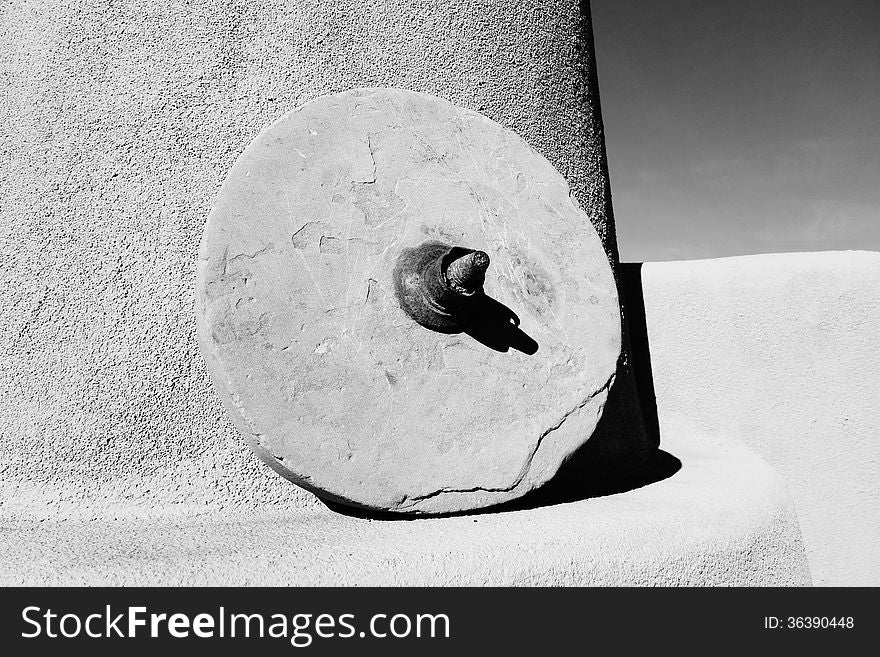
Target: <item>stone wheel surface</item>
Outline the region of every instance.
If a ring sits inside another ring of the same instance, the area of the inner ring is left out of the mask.
[[[281,475],[325,498],[377,510],[417,513],[453,512],[488,506],[516,498],[550,480],[564,460],[590,438],[602,411],[621,350],[620,313],[612,271],[589,217],[576,205],[562,176],[517,135],[481,115],[425,94],[393,89],[362,89],[319,98],[288,113],[257,136],[230,170],[206,226],[199,259],[196,303],[200,344],[214,382],[235,423],[257,454]],[[491,260],[484,287],[495,311],[466,332],[447,334],[421,327],[401,309],[391,276],[401,252],[430,240],[487,252]]]

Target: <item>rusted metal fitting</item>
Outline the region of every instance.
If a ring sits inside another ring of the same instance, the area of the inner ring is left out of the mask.
[[[428,241],[415,248],[404,250],[398,259],[393,273],[396,295],[403,310],[420,325],[439,332],[454,333],[464,330],[469,322],[476,302],[482,294],[486,271],[489,265],[489,256],[484,252],[458,247],[435,241]]]

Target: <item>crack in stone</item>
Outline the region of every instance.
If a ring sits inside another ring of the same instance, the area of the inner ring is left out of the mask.
[[[576,413],[603,392],[607,392],[613,384],[616,377],[616,368],[607,381],[599,388],[590,394],[581,402],[569,411],[565,413],[559,421],[542,432],[516,479],[511,485],[503,487],[485,487],[477,486],[469,488],[443,488],[428,494],[413,496],[407,496],[396,506],[397,510],[404,510],[410,508],[419,502],[449,493],[492,492],[510,492],[520,485],[530,470],[532,462],[545,438],[551,433],[559,429],[569,417]]]
[[[370,173],[360,176],[352,178],[352,184],[367,185],[374,185],[377,181],[377,164],[375,160],[374,147],[372,143],[372,134],[367,132],[366,139],[366,145],[370,160]]]
[[[228,249],[224,253],[224,272],[225,270],[225,265],[241,258],[252,259],[267,252],[272,250],[275,244],[271,242],[259,250],[252,254],[242,253],[226,260],[226,256]]]
[[[369,133],[367,133],[367,145],[372,165],[372,170],[369,179],[362,181],[367,184],[371,184],[376,182],[377,178],[377,164],[375,160],[374,148],[372,142],[372,135]]]

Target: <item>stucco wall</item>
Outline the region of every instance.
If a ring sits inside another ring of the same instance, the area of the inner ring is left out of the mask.
[[[713,260],[645,264],[641,269],[650,353],[662,436],[694,436],[706,442],[741,441],[753,449],[784,477],[795,501],[814,585],[880,585],[880,253],[852,251],[751,256]]]
[[[246,452],[213,393],[194,339],[193,291],[198,242],[215,194],[234,159],[265,124],[314,96],[360,86],[393,86],[429,92],[483,113],[518,132],[563,173],[613,255],[614,246],[588,18],[578,0],[333,1],[203,1],[15,0],[3,4],[0,20],[0,199],[0,241],[3,257],[0,286],[0,504],[8,512],[36,515],[91,508],[189,508],[259,500],[298,505],[314,501],[271,473]],[[616,424],[619,438],[635,437],[624,412]]]

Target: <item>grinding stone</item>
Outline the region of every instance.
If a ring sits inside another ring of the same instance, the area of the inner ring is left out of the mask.
[[[362,89],[319,98],[290,112],[260,133],[232,167],[210,216],[202,239],[197,286],[198,335],[213,381],[235,424],[258,455],[277,472],[320,496],[353,505],[396,512],[433,513],[474,509],[514,499],[550,480],[567,457],[590,438],[602,411],[621,351],[620,314],[612,271],[588,216],[576,205],[562,176],[516,134],[477,113],[424,94],[394,89]],[[418,325],[403,312],[395,296],[392,273],[399,254],[428,240],[485,251],[491,259],[484,289],[498,312],[462,334],[441,334]]]

